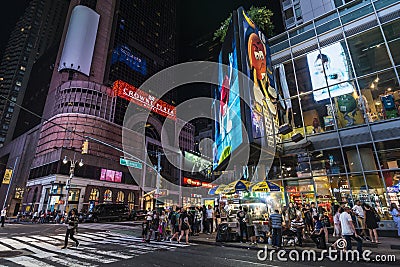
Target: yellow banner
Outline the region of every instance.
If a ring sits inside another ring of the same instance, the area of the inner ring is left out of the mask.
[[[1,183],[6,184],[10,184],[10,182],[12,175],[13,170],[11,169],[6,169],[3,180],[3,182]]]

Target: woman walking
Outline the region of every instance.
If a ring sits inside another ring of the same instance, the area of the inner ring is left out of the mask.
[[[79,245],[79,244],[78,240],[74,238],[75,231],[77,230],[78,224],[78,217],[76,214],[75,209],[72,209],[70,214],[67,220],[68,225],[66,234],[65,238],[65,242],[63,247],[61,248],[63,249],[67,248],[68,243],[68,239],[70,236],[71,240],[75,241],[75,246],[78,247]]]
[[[186,208],[183,208],[183,211],[180,217],[179,218],[179,227],[181,230],[181,235],[179,236],[178,243],[180,243],[181,238],[185,235],[186,240],[186,244],[189,244],[189,236],[190,226],[188,214]]]
[[[390,213],[392,216],[394,221],[397,226],[398,230],[398,236],[400,236],[400,212],[396,204],[395,203],[391,203],[390,209]]]
[[[378,242],[378,237],[377,230],[378,226],[376,218],[376,214],[372,207],[369,205],[365,203],[364,206],[364,214],[365,222],[366,226],[369,231],[370,236],[371,240],[372,243],[376,243],[380,244],[379,240]]]

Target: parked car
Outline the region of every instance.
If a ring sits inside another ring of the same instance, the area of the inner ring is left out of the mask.
[[[141,220],[145,220],[145,215],[146,217],[147,211],[145,210],[132,210],[131,212],[131,216],[129,217],[135,221]]]
[[[85,221],[90,222],[98,222],[107,220],[111,221],[112,220],[116,220],[120,221],[129,219],[129,209],[126,205],[122,204],[98,204],[93,210],[93,211],[88,213],[85,219]]]

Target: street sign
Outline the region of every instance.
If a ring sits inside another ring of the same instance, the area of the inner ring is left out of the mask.
[[[135,168],[140,169],[142,169],[142,163],[129,160],[128,159],[120,158],[120,165],[122,165]]]
[[[12,175],[13,170],[11,169],[6,169],[5,172],[3,179],[3,182],[1,183],[6,184],[10,184],[10,182]]]

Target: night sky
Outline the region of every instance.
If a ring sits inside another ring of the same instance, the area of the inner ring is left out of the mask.
[[[195,53],[187,46],[192,42],[206,35],[214,32],[225,18],[235,9],[242,6],[247,10],[251,6],[268,6],[274,13],[275,34],[283,31],[279,0],[244,0],[240,1],[236,0],[223,1],[209,0],[196,1],[180,0],[176,0],[178,3],[178,12],[177,31],[180,35],[178,46],[178,50],[181,57],[186,58],[188,53]],[[11,32],[18,18],[23,14],[24,10],[29,2],[29,0],[12,0],[10,1],[3,1],[0,11],[0,55],[2,55]]]
[[[9,1],[2,1],[2,6],[0,9],[0,55],[2,55],[8,40],[11,32],[15,25],[19,17],[23,14],[26,7],[30,0],[11,0]]]

